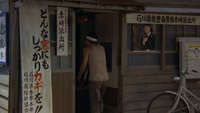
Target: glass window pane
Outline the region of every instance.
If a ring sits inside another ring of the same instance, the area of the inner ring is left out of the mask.
[[[133,51],[133,24],[127,24],[127,51]]]
[[[72,22],[72,16],[70,14],[69,16],[68,29],[68,41],[72,41],[72,24],[69,23]]]
[[[184,33],[184,26],[182,25],[178,25],[178,33]]]
[[[155,36],[156,37],[155,41],[156,45],[155,43],[156,50],[160,51],[161,49],[161,43],[162,29],[162,25],[160,25],[154,24],[156,25],[152,25],[152,29],[153,33]]]
[[[128,66],[135,66],[150,65],[160,65],[160,55],[158,54],[148,54],[150,55],[144,54],[146,55],[140,54],[129,54],[128,57]]]
[[[59,59],[60,59],[56,54],[56,44],[55,43],[51,43],[50,45],[50,49],[51,57],[50,56],[51,60],[51,69],[59,69]]]
[[[178,27],[178,36],[176,37],[184,37],[184,27],[185,26],[181,25],[176,26]]]
[[[177,34],[176,36],[177,30],[177,26],[175,25],[166,25],[165,28],[165,50],[168,51],[175,51],[176,49],[176,40]]]
[[[68,55],[66,56],[61,56],[62,69],[72,68],[72,43],[69,43],[68,48]]]
[[[191,26],[187,25],[189,26],[185,26],[185,36],[188,37],[196,37],[197,35],[197,27],[195,26]]]
[[[179,59],[178,61],[179,57],[178,53],[176,54],[166,54],[165,57],[165,64],[168,65],[178,65],[179,61]]]
[[[144,51],[148,49],[151,50],[161,50],[161,37],[162,25],[158,25],[142,24],[127,24],[127,50],[130,51]],[[147,34],[150,32],[151,32],[151,34]],[[146,40],[146,41],[143,40],[147,39]]]
[[[60,69],[60,58],[61,60],[62,69],[72,68],[72,42],[69,42],[68,48],[69,52],[68,50],[69,53],[68,56],[57,56],[56,49],[57,45],[56,47],[56,43],[52,42],[54,43],[49,44],[51,45],[51,68],[54,69]],[[57,41],[57,26],[56,17],[57,19],[56,15],[50,15],[50,40],[53,41]],[[72,27],[73,26],[69,25],[68,30],[68,38],[69,36],[68,40],[72,41]],[[69,19],[71,19],[70,17]]]
[[[50,15],[50,20],[49,18],[50,24],[50,41],[56,41],[57,32],[57,28],[56,15]]]

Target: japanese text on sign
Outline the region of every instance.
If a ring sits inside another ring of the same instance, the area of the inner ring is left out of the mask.
[[[134,23],[147,24],[145,23],[150,24],[172,24],[179,25],[177,24],[184,25],[200,25],[200,16],[183,15],[172,15],[156,14],[151,14],[135,13],[128,13],[130,14],[126,14],[126,22],[129,23]]]
[[[67,55],[68,53],[68,9],[66,8],[58,7],[57,10],[57,54],[58,56]]]
[[[137,17],[136,21],[139,22],[144,22],[159,23],[194,23],[195,25],[196,21],[196,17],[188,17],[184,16],[186,17],[182,16],[184,17],[180,16],[164,16],[156,15],[158,16],[152,15],[137,15]]]
[[[20,14],[20,18],[18,19],[24,23],[20,23],[20,47],[21,67],[22,77],[21,76],[22,85],[21,83],[22,89],[22,113],[51,113],[53,112],[52,108],[52,95],[51,68],[50,51],[49,22],[48,6],[47,5],[39,4],[27,4],[22,7],[21,6],[19,10]],[[32,19],[30,23],[30,18]],[[29,10],[31,8],[30,7],[33,9]],[[27,12],[28,9],[29,11]]]

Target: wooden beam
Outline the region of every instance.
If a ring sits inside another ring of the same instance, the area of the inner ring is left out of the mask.
[[[27,0],[26,3],[34,3],[41,4],[45,4],[49,6],[61,6],[71,8],[80,8],[95,9],[111,10],[129,11],[139,11],[143,9],[143,7],[135,6],[121,6],[117,5],[101,4],[97,4],[85,3],[69,2],[64,2],[48,1],[49,2],[45,1],[39,1]]]
[[[87,3],[100,4],[104,4],[115,5],[119,5],[134,6],[144,6],[144,4],[137,2],[136,2],[133,0],[52,0],[51,1],[62,2],[80,2]],[[51,0],[43,0],[44,1],[49,1]],[[37,0],[40,1],[41,1],[41,0]]]
[[[121,72],[123,76],[126,72],[127,60],[127,27],[126,18],[126,14],[122,14],[122,37],[121,35],[122,39],[122,49],[121,60],[122,58],[121,65]]]
[[[118,65],[118,112],[122,112],[122,86],[123,88],[122,83],[122,76],[121,72],[122,62],[122,29],[123,31],[122,24],[122,20],[123,16],[121,13],[119,16],[119,32],[118,43],[119,41],[118,46],[118,63],[117,61]]]
[[[10,75],[9,84],[9,113],[18,113],[18,100],[19,100],[18,96],[19,92],[19,88],[18,81],[20,77],[20,73],[19,58],[19,31],[18,26],[19,28],[18,22],[19,24],[18,17],[18,9],[14,9],[14,8],[13,4],[15,0],[9,0],[9,37],[10,35],[9,44],[9,49],[10,47],[9,53],[10,57],[9,59],[10,63],[10,67],[9,71]]]
[[[161,54],[161,69],[164,70],[165,64],[165,25],[163,25],[163,29],[161,30],[163,30],[162,35],[162,42],[161,45],[162,43]]]

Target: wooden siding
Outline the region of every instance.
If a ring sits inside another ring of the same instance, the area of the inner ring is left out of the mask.
[[[173,81],[173,77],[177,75],[178,74],[164,74],[152,75],[144,74],[146,75],[140,74],[134,75],[134,74],[132,75],[124,75],[123,78],[124,83],[123,84],[123,99],[124,101],[123,106],[124,110],[123,113],[144,113],[148,112],[146,110],[149,103],[152,98],[158,94],[166,90],[177,90],[178,86],[178,84]]]
[[[118,107],[118,89],[109,87],[107,87],[103,98],[105,104],[111,105],[117,107]]]
[[[0,113],[8,113],[8,103],[9,99],[8,101],[9,93],[9,75],[0,75]]]
[[[71,73],[52,73],[52,84],[53,100],[53,112],[56,113],[72,113],[73,111],[73,105],[72,107],[73,99],[73,94],[72,96],[73,88],[73,74]]]
[[[140,74],[124,75],[123,78],[123,103],[123,113],[146,113],[147,111],[147,107],[151,99],[157,95],[165,91],[175,91],[178,89],[178,85],[180,85],[173,81],[173,77],[178,76],[178,73],[170,73],[172,74],[167,73],[165,74]],[[187,88],[196,95],[200,97],[200,86],[197,85],[197,80],[187,80]],[[196,103],[193,98],[190,99],[194,100],[192,101]]]

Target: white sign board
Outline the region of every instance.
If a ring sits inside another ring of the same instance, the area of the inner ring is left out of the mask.
[[[126,14],[127,23],[132,23],[145,24],[149,23],[147,24],[169,24],[180,25],[178,24],[183,25],[200,25],[200,16],[194,16],[178,15],[172,15],[156,14],[152,14],[136,13]]]
[[[9,53],[8,48],[9,45],[6,44],[8,44],[7,41],[9,40],[7,40],[9,36],[8,35],[9,31],[8,33],[8,24],[7,26],[8,22],[7,23],[8,19],[8,15],[7,13],[4,13],[0,14],[0,64],[4,64],[4,65],[8,64],[8,51]]]
[[[180,44],[179,43],[180,47],[179,45],[180,51],[180,70],[183,71],[187,70],[187,69],[191,70],[195,70],[199,72],[197,73],[195,73],[190,71],[189,73],[190,74],[186,76],[187,79],[191,79],[200,78],[200,67],[199,69],[200,65],[200,38],[192,38],[186,37],[184,38],[177,38],[177,40]]]
[[[57,56],[67,56],[68,54],[68,8],[61,7],[57,7]]]
[[[52,93],[51,74],[50,49],[49,26],[49,20],[48,7],[47,5],[31,4],[26,4],[19,8],[20,10],[19,15],[20,13],[20,40],[21,58],[22,80],[22,113],[52,113]]]

